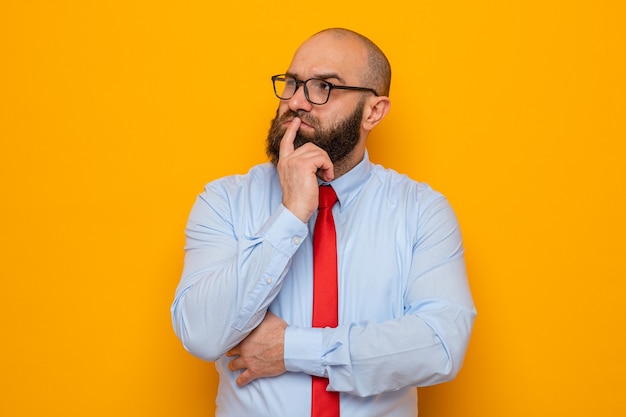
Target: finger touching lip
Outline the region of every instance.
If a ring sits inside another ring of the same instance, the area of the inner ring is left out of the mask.
[[[306,122],[301,121],[299,128],[299,129],[308,130],[312,130],[314,129],[311,125],[304,123]],[[293,121],[293,119],[287,121],[283,124],[287,127],[291,125]]]
[[[290,117],[284,121],[283,120],[282,126],[287,127],[291,126],[291,125],[295,119],[300,119],[300,128],[309,129],[313,129],[312,125],[305,122],[301,117],[296,116],[294,117]]]

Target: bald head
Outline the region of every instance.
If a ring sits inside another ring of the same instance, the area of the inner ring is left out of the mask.
[[[363,85],[374,89],[380,95],[385,96],[389,95],[391,79],[391,68],[388,60],[380,48],[368,38],[356,32],[342,28],[330,28],[319,32],[313,35],[310,39],[320,36],[330,36],[338,40],[351,41],[362,47],[366,55],[366,60],[365,65],[360,76]]]

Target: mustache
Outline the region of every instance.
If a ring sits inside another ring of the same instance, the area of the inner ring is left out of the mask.
[[[281,124],[292,119],[296,117],[300,118],[302,122],[312,127],[317,130],[319,126],[317,119],[312,116],[307,112],[302,110],[295,111],[287,110],[279,119],[278,123]]]

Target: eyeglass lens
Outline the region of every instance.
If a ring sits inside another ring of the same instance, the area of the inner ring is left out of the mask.
[[[322,80],[314,79],[310,79],[303,83],[306,95],[309,101],[315,104],[322,104],[327,101],[331,90],[330,84]],[[274,84],[276,95],[280,98],[285,100],[291,98],[295,93],[300,83],[291,77],[276,77],[274,80]]]

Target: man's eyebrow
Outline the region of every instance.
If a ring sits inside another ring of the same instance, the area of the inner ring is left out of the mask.
[[[338,80],[340,83],[344,83],[344,79],[337,73],[333,72],[329,72],[327,73],[319,73],[315,75],[315,78],[324,79],[322,80],[334,79]]]
[[[341,83],[345,83],[344,79],[337,73],[335,72],[321,72],[319,73],[314,73],[314,75],[309,78],[313,78],[325,80],[334,79],[340,82]],[[296,79],[299,79],[296,73],[289,73],[289,72],[285,74]]]

